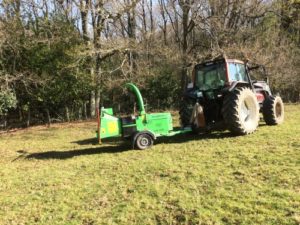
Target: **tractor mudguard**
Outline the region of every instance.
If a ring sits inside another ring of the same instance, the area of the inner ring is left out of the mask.
[[[235,81],[233,81],[230,86],[223,89],[222,90],[223,93],[228,92],[232,92],[237,88],[243,87],[247,87],[251,88],[252,87],[248,84],[250,83],[245,82]]]

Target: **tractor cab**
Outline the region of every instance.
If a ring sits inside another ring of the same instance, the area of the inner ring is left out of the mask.
[[[251,66],[247,63],[240,60],[232,59],[223,59],[219,60],[211,61],[196,65],[193,72],[193,84],[192,86],[202,93],[199,94],[204,96],[210,99],[220,95],[219,91],[223,92],[229,90],[233,90],[239,86],[247,87],[251,89],[255,92],[258,101],[261,105],[267,96],[272,95],[271,91],[269,87],[265,69],[262,65]],[[264,78],[264,80],[260,81],[255,78],[257,77],[260,79]]]
[[[194,69],[193,76],[193,84],[198,90],[205,91],[217,89],[221,89],[227,86],[231,86],[233,84],[238,82],[243,83],[249,83],[250,79],[247,73],[246,67],[244,62],[239,60],[229,59],[223,59],[221,60],[212,61],[201,64],[196,65]]]

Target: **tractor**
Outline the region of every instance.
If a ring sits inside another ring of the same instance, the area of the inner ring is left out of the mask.
[[[221,58],[199,64],[194,67],[192,81],[189,85],[183,96],[181,107],[179,112],[182,127],[191,127],[194,133],[209,132],[215,130],[229,130],[233,133],[239,135],[250,134],[256,130],[259,122],[261,112],[267,125],[274,125],[281,124],[284,119],[284,106],[281,97],[272,93],[270,89],[269,82],[263,66],[259,65],[251,65],[247,62],[239,60],[223,57]],[[264,70],[266,80],[262,81],[255,80],[251,74],[258,69]]]

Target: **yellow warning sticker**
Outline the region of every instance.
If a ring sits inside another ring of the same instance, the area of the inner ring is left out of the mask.
[[[117,122],[113,121],[109,121],[111,122],[108,122],[107,127],[108,125],[108,131],[109,133],[113,133],[117,132]]]

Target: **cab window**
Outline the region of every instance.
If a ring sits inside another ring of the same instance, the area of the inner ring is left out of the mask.
[[[223,63],[218,63],[220,64],[215,64],[207,65],[200,67],[196,69],[196,78],[195,83],[196,81],[196,86],[201,90],[217,89],[218,88],[224,86],[224,84],[226,80],[226,75],[225,64]]]
[[[245,65],[238,63],[228,63],[229,76],[229,80],[232,81],[241,81],[248,82],[248,78],[246,72]]]

